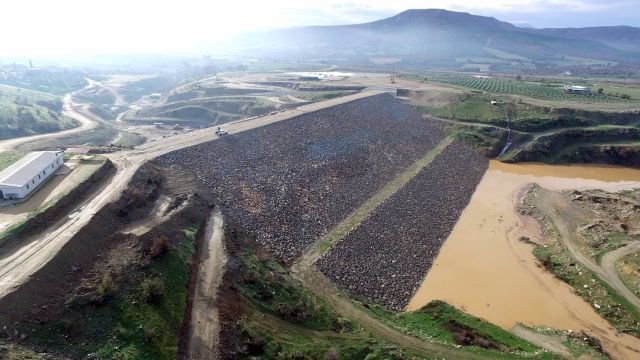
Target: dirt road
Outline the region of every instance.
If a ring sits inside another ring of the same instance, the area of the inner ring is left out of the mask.
[[[547,215],[554,224],[560,235],[561,240],[578,263],[590,270],[638,309],[640,309],[640,300],[620,279],[615,268],[615,261],[624,255],[625,250],[632,251],[638,246],[635,243],[607,254],[603,258],[603,266],[599,265],[581,251],[579,241],[576,235],[579,221],[581,217],[581,210],[570,204],[566,198],[560,193],[543,190],[540,192],[536,202],[539,209]],[[603,267],[606,260],[607,268]]]
[[[219,331],[220,329],[217,296],[218,288],[221,282],[226,262],[226,257],[223,239],[224,231],[223,227],[224,223],[223,217],[219,209],[215,209],[207,222],[202,248],[200,252],[196,284],[192,302],[191,319],[189,330],[189,341],[187,359],[192,360],[214,359],[218,358]]]
[[[98,124],[97,122],[85,115],[84,115],[76,110],[84,105],[76,104],[72,101],[72,94],[67,94],[64,98],[63,115],[70,117],[79,122],[80,126],[70,129],[56,132],[27,136],[0,141],[0,151],[6,151],[14,149],[20,145],[40,140],[64,137],[89,131],[95,128]]]
[[[81,228],[88,224],[96,213],[104,206],[118,198],[140,166],[150,160],[166,153],[201,143],[218,139],[212,129],[203,129],[144,144],[138,149],[113,153],[108,155],[118,170],[116,175],[112,177],[109,183],[104,186],[104,190],[95,195],[81,208],[74,212],[75,216],[64,223],[51,227],[44,232],[24,241],[26,245],[17,249],[0,249],[4,253],[0,261],[0,299],[27,280],[34,273],[47,263]],[[307,113],[379,94],[379,92],[363,92],[303,106],[287,111],[261,117],[241,120],[226,124],[225,128],[230,132],[227,136],[288,119]],[[73,109],[70,114],[76,117],[83,116]]]
[[[314,266],[305,266],[295,265],[293,271],[293,275],[304,284],[306,288],[322,299],[339,314],[353,320],[378,337],[399,345],[403,348],[412,350],[421,353],[425,353],[438,358],[447,359],[458,359],[462,360],[471,359],[491,359],[496,357],[477,354],[461,350],[457,350],[451,346],[444,345],[436,342],[423,340],[413,336],[407,335],[381,322],[356,306],[350,301],[348,296],[341,294],[334,284]]]
[[[528,341],[533,344],[557,354],[569,358],[572,356],[571,352],[563,342],[564,339],[556,336],[546,335],[533,331],[519,324],[510,329],[512,333]]]
[[[114,99],[114,106],[125,106],[128,104],[127,103],[120,94],[117,90],[117,87],[112,86],[108,86],[100,82],[87,78],[84,79],[89,83],[88,87],[93,87],[93,86],[102,88],[109,92],[113,97]]]
[[[635,252],[640,251],[640,241],[636,241],[607,253],[602,257],[600,265],[609,278],[616,278],[622,283],[617,270],[616,265],[617,261],[626,256]]]

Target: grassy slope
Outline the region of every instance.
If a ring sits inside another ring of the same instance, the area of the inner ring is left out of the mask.
[[[242,266],[237,284],[232,288],[237,288],[247,313],[236,324],[239,350],[235,358],[250,358],[254,356],[264,358],[322,358],[332,351],[341,358],[393,359],[398,358],[425,358],[425,354],[412,354],[391,344],[374,337],[359,325],[348,319],[341,317],[323,301],[301,286],[279,262],[259,258],[251,248],[245,245],[239,254]],[[464,313],[442,302],[434,302],[418,312],[396,314],[371,305],[358,305],[369,310],[373,316],[404,332],[426,340],[454,345],[453,334],[448,324],[454,321],[477,335],[488,339],[495,344],[495,348],[483,348],[476,345],[466,346],[464,350],[499,358],[525,358],[535,356],[542,359],[555,359],[556,357],[498,327]]]
[[[393,313],[377,305],[367,304],[366,306],[372,314],[391,326],[404,332],[426,340],[434,340],[450,344],[458,344],[462,342],[471,343],[476,343],[472,348],[477,352],[486,354],[496,358],[512,359],[523,358],[548,359],[560,359],[560,357],[535,346],[505,330],[495,325],[470,315],[442,301],[433,301],[419,310],[413,312]],[[575,338],[569,337],[564,343],[576,358],[585,355],[593,359],[604,359],[607,358],[581,337]],[[564,337],[566,333],[551,329],[530,329],[534,331]],[[480,348],[478,344],[483,344],[487,349]]]
[[[194,241],[198,226],[194,225],[184,229],[184,238],[177,242],[178,246],[172,247],[129,275],[135,277],[134,285],[118,289],[118,284],[106,276],[96,288],[95,293],[98,299],[89,303],[73,298],[69,300],[69,308],[64,318],[46,325],[22,330],[29,334],[30,342],[55,350],[60,353],[82,357],[90,353],[101,359],[174,360],[177,355],[183,318],[186,310],[187,284],[194,251]]]
[[[62,106],[62,102],[60,98],[56,96],[40,92],[4,85],[0,85],[0,139],[57,131],[70,128],[76,126],[75,122],[71,119],[61,114]]]
[[[605,283],[588,270],[576,265],[574,260],[562,245],[556,241],[548,246],[535,246],[533,253],[545,266],[553,274],[573,287],[579,295],[591,304],[597,304],[599,308],[593,305],[597,313],[607,320],[619,331],[629,333],[635,336],[640,336],[640,314],[635,307],[619,295]]]
[[[636,114],[631,113],[617,114],[605,112],[589,111],[533,105],[507,96],[498,96],[487,94],[466,93],[462,94],[439,106],[421,107],[425,114],[458,121],[450,130],[458,138],[472,143],[488,156],[494,157],[506,143],[507,135],[506,127],[511,126],[514,145],[502,159],[506,161],[536,161],[554,163],[577,162],[593,162],[637,166],[640,162],[640,147],[632,132],[611,126],[628,126],[632,131],[639,126]],[[497,100],[499,105],[491,105],[491,100]],[[506,121],[505,107],[511,123]],[[583,134],[583,142],[578,134]],[[480,125],[488,125],[492,127],[484,127]]]
[[[636,252],[628,255],[619,260],[616,265],[621,279],[629,289],[637,294],[640,294],[640,252]]]
[[[4,152],[0,152],[0,171],[4,170],[6,168],[17,161],[23,157],[28,153],[24,151],[2,151]]]
[[[340,316],[324,302],[300,286],[277,261],[269,260],[262,260],[248,247],[244,247],[239,254],[242,265],[241,273],[237,286],[246,315],[235,323],[238,347],[235,351],[235,358],[276,358],[289,359],[298,358],[305,359],[309,358],[318,359],[333,353],[342,358],[402,359],[417,356],[395,346],[375,338],[356,324]]]

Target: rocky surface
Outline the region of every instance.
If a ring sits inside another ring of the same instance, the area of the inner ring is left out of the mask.
[[[215,141],[168,154],[160,158],[160,162],[180,164],[194,171],[225,209],[227,213],[246,229],[249,234],[283,261],[290,261],[298,256],[311,244],[335,225],[404,169],[433,148],[444,136],[442,131],[429,125],[417,111],[401,103],[388,94],[382,94],[303,115],[264,127],[225,137]]]
[[[319,269],[350,292],[370,299],[374,302],[393,310],[402,310],[418,288],[436,256],[470,199],[488,166],[488,160],[463,143],[454,142],[440,154],[408,184],[380,206],[358,227],[341,240],[323,257],[317,263]]]

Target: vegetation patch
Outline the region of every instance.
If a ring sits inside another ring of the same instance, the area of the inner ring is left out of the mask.
[[[146,138],[138,133],[125,131],[120,131],[115,139],[112,144],[114,147],[131,148],[143,144],[146,140]]]
[[[496,127],[474,126],[460,124],[456,124],[451,127],[449,131],[456,139],[472,144],[483,154],[490,157],[494,157],[498,155],[503,146],[506,144],[508,133],[506,130]]]
[[[433,301],[419,310],[412,312],[391,312],[380,306],[367,303],[363,303],[362,307],[383,322],[407,334],[429,341],[433,341],[467,347],[475,352],[492,355],[498,358],[506,358],[535,357],[541,359],[554,359],[559,358],[497,326],[468,314],[442,301]]]
[[[540,81],[523,80],[520,78],[492,77],[488,76],[477,76],[449,73],[429,73],[419,79],[424,81],[449,84],[466,88],[476,89],[485,92],[496,94],[505,94],[525,96],[535,99],[556,101],[560,100],[578,103],[618,103],[633,102],[637,105],[636,101],[632,100],[630,96],[621,97],[610,94],[599,93],[595,90],[590,94],[571,94],[563,91],[563,84],[550,82],[546,80]]]
[[[544,245],[533,244],[533,254],[548,271],[574,288],[577,294],[593,307],[596,312],[611,323],[618,331],[640,336],[640,313],[635,307],[592,272],[578,263],[571,255],[559,238],[559,234],[553,223],[533,205],[535,190],[530,190],[519,210],[524,214],[534,214],[541,219],[544,232],[549,239],[549,243]]]
[[[0,85],[0,139],[5,139],[23,136],[58,131],[71,128],[77,126],[76,122],[62,114],[63,103],[59,97],[49,94],[31,90],[5,85]]]
[[[590,271],[576,263],[565,248],[559,242],[555,241],[545,246],[535,245],[533,255],[544,265],[546,269],[565,282],[573,287],[578,295],[585,299],[594,309],[598,314],[610,322],[618,331],[640,336],[640,314],[635,307],[619,295]]]
[[[636,295],[640,295],[640,252],[635,252],[624,257],[618,261],[616,265],[617,267],[618,273],[621,279],[630,290]]]
[[[199,225],[191,225],[183,229],[183,238],[173,240],[166,250],[153,258],[140,247],[135,246],[124,256],[130,259],[123,269],[115,270],[108,265],[92,290],[87,284],[70,298],[63,318],[40,326],[24,325],[20,332],[28,334],[28,344],[68,356],[108,359],[176,359],[187,301],[187,284],[195,250],[195,240]]]
[[[87,83],[85,79],[87,75],[81,71],[77,71],[64,68],[55,68],[51,67],[35,69],[30,69],[25,66],[13,64],[13,73],[6,77],[0,78],[0,83],[31,90],[60,96],[83,88]]]
[[[340,316],[322,300],[309,291],[303,288],[299,282],[291,277],[286,269],[277,261],[266,255],[258,256],[245,234],[235,232],[236,236],[225,235],[239,244],[239,249],[232,255],[240,268],[231,288],[237,290],[241,304],[242,315],[237,315],[233,323],[233,339],[234,349],[224,349],[230,352],[230,357],[241,359],[253,359],[257,358],[274,359],[404,359],[410,358],[424,359],[428,357],[405,350],[393,344],[377,339],[357,324]]]
[[[19,160],[27,154],[27,152],[25,151],[3,151],[1,152],[0,153],[0,171],[4,170],[6,168]]]

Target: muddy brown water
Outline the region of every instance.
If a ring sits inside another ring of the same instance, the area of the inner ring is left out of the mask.
[[[583,330],[601,340],[606,350],[618,359],[640,359],[640,339],[616,332],[611,325],[597,314],[591,305],[575,294],[572,288],[539,266],[532,253],[532,246],[517,240],[522,236],[527,236],[535,240],[543,241],[538,224],[530,218],[519,216],[515,208],[524,187],[531,182],[551,190],[598,188],[611,191],[640,187],[640,170],[609,166],[557,166],[538,164],[507,164],[493,161],[464,212],[445,243],[423,283],[407,307],[408,311],[416,310],[436,299],[443,300],[476,316],[508,329],[520,323],[532,326],[542,326],[568,330]]]

